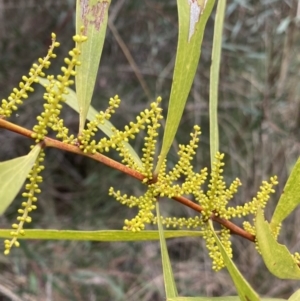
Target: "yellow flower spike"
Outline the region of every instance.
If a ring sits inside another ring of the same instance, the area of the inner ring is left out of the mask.
[[[56,137],[59,139],[60,139],[65,143],[70,144],[74,144],[76,139],[75,139],[74,135],[68,135],[69,129],[64,126],[64,122],[63,119],[61,119],[55,116],[54,116],[50,118],[51,122],[51,128],[57,133]]]
[[[251,214],[256,215],[256,214],[258,207],[262,208],[266,208],[265,207],[269,199],[271,194],[275,192],[273,188],[273,186],[277,185],[278,184],[277,177],[275,176],[270,178],[270,183],[266,182],[268,181],[263,181],[259,191],[257,192],[257,196],[252,199],[252,201],[247,203],[242,206],[235,207],[237,208],[231,207],[227,208],[227,212],[228,218],[230,218],[236,216],[243,216]]]
[[[155,102],[151,104],[151,108],[150,115],[152,115],[151,120],[152,124],[147,126],[147,135],[144,139],[144,148],[142,149],[143,153],[142,161],[143,163],[143,175],[146,177],[145,182],[151,179],[152,179],[153,165],[155,150],[156,142],[157,142],[155,138],[158,134],[157,131],[160,126],[159,122],[162,117],[161,115],[162,109],[158,107],[159,102],[161,101],[161,97],[157,97],[157,102]]]
[[[65,96],[68,92],[67,87],[73,84],[75,82],[69,78],[72,76],[75,76],[76,72],[74,70],[75,66],[79,64],[78,58],[80,54],[80,42],[73,50],[69,52],[69,53],[72,58],[73,59],[67,58],[64,61],[66,65],[61,68],[63,75],[57,75],[57,81],[54,80],[54,76],[48,76],[49,83],[45,86],[46,92],[43,97],[46,101],[44,108],[45,109],[38,118],[38,123],[33,127],[33,131],[36,132],[32,136],[37,143],[43,139],[48,132],[45,128],[51,127],[54,131],[58,131],[58,138],[62,138],[66,141],[72,143],[71,139],[67,136],[67,132],[65,128],[59,122],[59,116],[62,106],[60,103],[65,101]],[[56,47],[59,44],[54,43]],[[54,37],[56,35],[51,35]],[[50,55],[53,57],[53,54]]]
[[[116,148],[117,151],[122,159],[122,163],[131,168],[141,173],[143,172],[143,169],[137,164],[132,156],[128,150],[125,146],[124,143],[120,143]],[[143,183],[145,183],[149,180],[145,179],[144,178]]]
[[[145,128],[145,123],[151,123],[151,119],[148,119],[154,116],[154,112],[151,110],[147,109],[140,113],[140,115],[136,117],[136,123],[130,121],[129,125],[128,125],[124,127],[124,131],[120,131],[115,129],[112,129],[114,133],[110,138],[111,139],[103,138],[98,142],[98,143],[96,147],[99,152],[107,151],[107,152],[111,149],[109,148],[114,148],[120,145],[120,143],[127,142],[128,142],[129,138],[134,139],[137,133],[141,130]]]
[[[244,221],[246,222],[243,222],[243,228],[249,233],[253,235],[256,235],[256,231],[254,226],[252,226],[248,221]]]
[[[56,37],[52,32],[51,38],[52,36],[52,43],[49,48],[47,55],[43,58],[39,58],[38,61],[39,64],[34,63],[30,69],[28,76],[22,76],[22,82],[19,83],[19,89],[15,88],[8,98],[9,101],[3,99],[0,108],[0,116],[10,117],[13,111],[17,111],[18,107],[17,105],[21,105],[23,103],[22,99],[27,99],[28,97],[26,91],[33,92],[34,90],[31,85],[38,82],[38,76],[44,76],[46,75],[42,72],[43,68],[47,69],[50,65],[50,59],[54,57],[53,51],[56,46],[57,48],[60,44],[55,41]]]
[[[105,112],[100,111],[99,114],[96,115],[96,119],[91,121],[87,124],[87,128],[83,130],[80,137],[79,138],[80,143],[84,145],[83,150],[86,152],[96,152],[98,149],[101,153],[102,152],[106,149],[103,147],[99,147],[99,146],[95,144],[92,148],[89,148],[89,144],[91,137],[95,135],[95,134],[98,130],[98,125],[103,124],[105,120],[109,120],[111,116],[115,111],[115,109],[119,107],[121,101],[118,96],[119,95],[115,95],[114,98],[110,98],[109,102],[109,106],[106,110]],[[105,137],[103,140],[105,143],[107,140]],[[113,143],[109,145],[111,147]],[[104,146],[108,148],[108,145]]]
[[[296,264],[299,264],[300,262],[300,256],[299,252],[294,253],[296,254],[292,254],[292,256]]]
[[[34,165],[27,178],[30,183],[25,185],[26,192],[22,193],[23,197],[27,198],[27,202],[22,202],[21,206],[24,208],[18,210],[19,215],[16,219],[20,222],[12,224],[12,229],[15,230],[10,233],[13,239],[4,241],[4,255],[8,255],[12,246],[18,247],[20,245],[17,240],[19,235],[24,235],[25,233],[23,229],[24,223],[30,223],[33,219],[28,215],[32,210],[36,209],[36,206],[31,204],[38,199],[34,195],[35,193],[39,193],[41,189],[38,189],[38,183],[42,182],[42,178],[39,174],[43,168],[41,163],[44,159],[45,155],[43,149],[39,155]]]

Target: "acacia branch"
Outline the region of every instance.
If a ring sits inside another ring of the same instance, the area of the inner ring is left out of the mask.
[[[58,140],[47,137],[45,137],[43,141],[44,147],[51,147],[70,152],[85,156],[95,160],[110,167],[120,171],[138,180],[142,181],[145,177],[140,173],[122,164],[99,153],[91,154],[85,153],[80,150],[78,146],[67,144]],[[219,217],[212,213],[211,218],[212,220],[222,225],[231,231],[232,234],[238,235],[250,241],[255,242],[255,236],[247,232],[238,226],[228,220]],[[19,134],[32,139],[32,135],[34,132],[23,127],[19,126],[4,119],[0,118],[0,127]],[[180,196],[174,197],[172,199],[200,213],[203,211],[203,208],[199,205],[184,197]]]

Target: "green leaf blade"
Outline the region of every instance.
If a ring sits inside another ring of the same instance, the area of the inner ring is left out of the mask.
[[[120,230],[107,230],[89,231],[67,230],[45,229],[26,229],[26,236],[21,236],[17,239],[35,239],[42,240],[40,239],[51,240],[67,240],[90,241],[100,241],[104,242],[125,241],[142,241],[159,240],[159,231],[147,231],[135,232]],[[192,231],[170,230],[168,231],[164,231],[165,237],[168,239],[182,237],[198,237],[203,235],[202,231]],[[11,238],[10,229],[0,229],[0,238]]]
[[[217,112],[218,104],[219,78],[219,73],[221,57],[223,27],[226,7],[226,0],[218,2],[215,20],[214,33],[212,55],[212,61],[210,71],[210,90],[209,111],[210,133],[210,149],[211,165],[212,167],[214,162],[216,153],[219,151],[219,141],[218,118]]]
[[[162,146],[158,163],[155,170],[157,174],[172,144],[180,122],[186,102],[189,93],[194,79],[200,56],[203,37],[206,24],[214,5],[215,0],[208,0],[204,9],[204,5],[203,3],[202,10],[203,14],[200,13],[198,22],[196,22],[194,32],[190,35],[190,24],[192,17],[191,4],[186,0],[177,0],[179,24],[179,30],[177,50],[175,66],[167,117]]]
[[[28,175],[38,156],[41,149],[41,146],[38,144],[25,156],[20,157],[0,163],[0,181],[1,185],[0,194],[0,214],[3,214],[7,208],[11,203],[14,199],[22,187]]]
[[[78,35],[81,31],[81,27],[84,26],[84,33],[88,38],[87,42],[82,43],[81,56],[80,60],[81,64],[76,70],[76,89],[78,101],[80,118],[79,127],[79,133],[83,130],[91,101],[101,56],[104,42],[108,19],[108,11],[111,0],[77,0],[76,11],[76,31]]]
[[[281,279],[300,279],[300,269],[295,262],[287,248],[283,245],[278,243],[272,234],[269,224],[264,220],[263,213],[260,208],[257,212],[255,225],[256,229],[256,236],[261,253],[264,261],[267,267],[272,274]]]
[[[240,297],[236,296],[226,296],[222,297],[183,297],[171,298],[167,300],[169,301],[240,301]],[[261,298],[260,301],[286,301],[286,299],[270,298]]]
[[[157,202],[156,205],[157,217],[157,221],[159,233],[160,244],[161,250],[161,254],[163,270],[164,282],[165,286],[166,296],[168,298],[173,298],[178,296],[178,294],[175,282],[171,264],[170,261],[166,244],[164,230],[160,219],[159,202]]]
[[[253,289],[237,268],[231,259],[228,255],[223,245],[216,234],[213,227],[212,221],[209,221],[213,234],[218,246],[223,258],[224,262],[233,281],[239,295],[240,300],[243,301],[259,301],[260,299],[258,295]]]
[[[288,179],[283,192],[282,193],[271,220],[271,227],[273,228],[281,224],[281,223],[300,203],[300,197],[299,193],[300,181],[300,157],[299,157]]]

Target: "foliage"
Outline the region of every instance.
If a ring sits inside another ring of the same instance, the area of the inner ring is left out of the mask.
[[[91,1],[89,9],[85,10],[77,2],[77,27],[78,33],[73,39],[77,44],[69,53],[70,57],[63,60],[66,66],[61,68],[62,74],[55,77],[48,74],[44,96],[44,110],[37,118],[38,123],[30,131],[6,120],[28,96],[28,92],[33,92],[32,84],[40,81],[39,77],[45,77],[44,69],[50,67],[50,59],[55,57],[54,48],[59,46],[53,33],[52,43],[44,59],[39,59],[37,64],[33,64],[27,77],[23,76],[18,88],[14,88],[7,100],[3,99],[0,111],[0,127],[34,139],[36,145],[41,147],[34,164],[25,163],[26,167],[34,165],[30,172],[22,174],[17,189],[28,178],[23,195],[28,200],[22,203],[23,208],[18,210],[18,223],[12,225],[11,240],[6,239],[4,254],[8,255],[12,246],[19,246],[18,237],[25,234],[23,227],[25,222],[31,222],[30,212],[37,208],[35,204],[42,180],[40,173],[43,169],[44,149],[52,147],[89,157],[138,180],[146,187],[146,191],[141,197],[121,195],[120,191],[110,187],[109,194],[115,197],[120,203],[129,207],[138,207],[138,214],[130,220],[125,219],[124,229],[136,232],[144,230],[146,224],[158,222],[167,299],[175,300],[178,295],[164,239],[162,224],[168,226],[194,228],[199,227],[213,262],[212,268],[217,271],[226,266],[234,282],[241,300],[259,300],[258,296],[233,264],[230,234],[237,234],[256,243],[258,249],[271,272],[280,278],[290,278],[280,270],[274,271],[270,262],[270,245],[274,254],[274,262],[283,266],[289,260],[293,266],[293,279],[299,279],[299,253],[291,256],[285,248],[285,257],[281,255],[281,247],[276,241],[282,221],[299,203],[293,199],[300,178],[295,171],[287,183],[285,193],[291,200],[290,208],[286,214],[281,201],[275,211],[278,217],[271,225],[272,231],[265,227],[261,210],[264,209],[271,193],[275,192],[272,186],[277,185],[277,176],[271,177],[269,182],[263,181],[257,195],[250,202],[233,207],[228,205],[241,183],[237,178],[228,188],[223,178],[224,155],[218,151],[218,132],[216,109],[218,95],[211,93],[211,141],[212,153],[210,178],[207,193],[201,188],[208,176],[207,167],[195,173],[192,163],[199,140],[200,128],[195,126],[189,144],[179,146],[178,161],[168,173],[168,163],[165,158],[173,141],[192,82],[200,54],[200,48],[206,23],[213,7],[215,1],[178,1],[179,23],[179,33],[177,54],[167,120],[161,152],[156,156],[160,124],[162,117],[161,101],[160,97],[137,116],[135,122],[131,121],[121,131],[108,122],[120,104],[120,96],[110,97],[108,109],[98,113],[83,127],[90,106],[91,92],[87,98],[77,94],[80,122],[78,135],[69,134],[70,129],[65,126],[60,112],[70,93],[69,86],[74,83],[70,77],[88,73],[92,90],[96,76],[95,70],[90,73],[88,68],[80,72],[80,58],[89,65],[97,48],[85,48],[82,44],[89,40],[89,32],[80,24],[89,25],[93,32],[98,31],[100,26],[102,32],[100,36],[91,34],[91,39],[103,46],[103,38],[106,27],[109,2],[101,0],[100,7],[105,17],[101,19],[100,25],[93,21],[95,4]],[[211,80],[215,83],[218,78],[223,21],[225,10],[224,1],[219,1],[216,15],[214,49],[220,49],[212,52],[212,61],[218,65],[212,66]],[[194,218],[176,217],[164,217],[159,214],[159,200],[164,197],[170,198],[198,212]],[[130,139],[134,139],[141,130],[145,130],[145,135],[141,159],[137,158],[128,143]],[[253,224],[245,221],[244,230],[229,220],[236,217],[243,217],[250,214],[254,215]],[[109,127],[108,136],[97,140],[92,138],[104,124]],[[112,149],[116,150],[122,158],[120,163],[102,154]],[[14,162],[7,161],[0,164],[2,174],[8,164],[13,169]],[[15,196],[13,192],[2,205],[3,211]],[[221,224],[221,230],[216,234],[211,221]],[[56,139],[48,138],[49,128],[56,133]],[[11,176],[3,180],[4,187],[11,184]],[[88,238],[92,240],[98,234],[92,233]],[[124,234],[124,238],[128,239],[133,236]],[[157,205],[157,218],[153,212]],[[39,238],[45,237],[41,230]],[[190,23],[195,22],[195,29]]]

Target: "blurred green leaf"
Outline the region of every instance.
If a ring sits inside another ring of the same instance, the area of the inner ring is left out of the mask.
[[[159,202],[156,203],[157,220],[159,233],[161,252],[162,263],[164,279],[165,290],[167,299],[170,298],[177,297],[178,295],[171,264],[170,261],[166,244],[164,230],[160,219]]]
[[[66,102],[71,108],[77,112],[79,112],[78,102],[77,100],[76,93],[73,89],[67,88],[68,92],[69,93],[65,95],[66,101]],[[104,119],[104,124],[99,124],[98,127],[101,131],[105,133],[108,137],[111,137],[113,133],[111,129],[115,126],[109,121]],[[125,142],[124,143],[125,147],[126,147],[136,163],[141,167],[142,167],[142,162],[139,156],[138,155],[129,143]],[[98,112],[91,106],[90,105],[87,115],[87,119],[90,120],[94,120],[96,119],[96,115]],[[50,82],[47,79],[39,77],[39,83],[44,86]]]
[[[219,301],[217,300],[224,301],[240,301],[239,297],[237,296],[228,296],[224,297],[184,297],[168,298],[167,301]]]
[[[83,130],[93,93],[103,47],[108,18],[108,11],[111,0],[77,0],[76,11],[76,33],[79,34],[83,25],[85,30],[83,32],[89,39],[81,45],[81,58],[80,56],[81,65],[76,70],[76,90],[79,107],[80,122],[79,123],[79,133]]]
[[[256,230],[256,236],[261,253],[264,261],[267,267],[272,274],[281,279],[300,279],[300,269],[295,262],[287,248],[283,245],[278,243],[273,236],[269,226],[268,222],[264,220],[263,211],[259,209],[256,216],[256,220],[255,224]]]
[[[159,240],[159,231],[147,231],[135,232],[120,230],[111,230],[89,231],[56,230],[32,229],[26,229],[26,236],[21,236],[17,239],[42,239],[65,240],[71,240],[104,241],[140,241]],[[204,234],[200,231],[186,231],[176,230],[172,231],[164,231],[165,238],[190,237],[198,237]],[[0,229],[0,238],[11,238],[10,231],[11,233],[11,229]]]
[[[218,116],[217,112],[218,106],[219,77],[219,73],[221,57],[222,41],[223,26],[226,6],[226,0],[218,2],[215,20],[213,44],[212,53],[212,61],[210,71],[210,77],[209,110],[210,132],[210,149],[211,165],[212,167],[214,162],[216,153],[219,151],[219,141],[218,120]]]
[[[168,301],[239,301],[241,300],[240,297],[236,296],[225,296],[223,297],[182,297],[170,298],[166,300]],[[286,301],[286,299],[280,299],[274,298],[276,299],[270,298],[261,298],[258,300],[263,301]],[[248,300],[250,301],[250,299]]]
[[[293,292],[293,296],[292,294],[288,300],[289,301],[299,301],[300,299],[300,289],[298,290],[294,293]]]
[[[169,102],[168,111],[161,152],[155,171],[157,174],[172,144],[180,122],[186,102],[189,93],[191,88],[198,64],[201,51],[201,46],[205,27],[214,5],[215,0],[208,0],[205,9],[200,10],[199,16],[195,10],[200,9],[205,5],[199,5],[198,2],[183,0],[177,0],[179,25],[179,30],[177,50],[176,59],[170,98]],[[190,29],[191,23],[196,26],[194,29]]]
[[[37,144],[30,152],[28,155],[20,157],[0,163],[0,181],[1,185],[0,190],[0,214],[3,214],[4,212],[14,199],[22,187],[30,171],[36,160],[41,149],[40,144]]]
[[[276,228],[300,203],[300,196],[299,192],[300,182],[300,157],[299,157],[288,179],[284,189],[282,193],[271,220],[271,228]]]
[[[242,275],[233,262],[229,257],[221,242],[216,234],[214,230],[213,225],[211,220],[209,220],[209,223],[218,246],[223,258],[224,262],[233,281],[238,293],[239,297],[241,301],[259,301],[260,299],[258,295],[257,294],[246,280]]]

